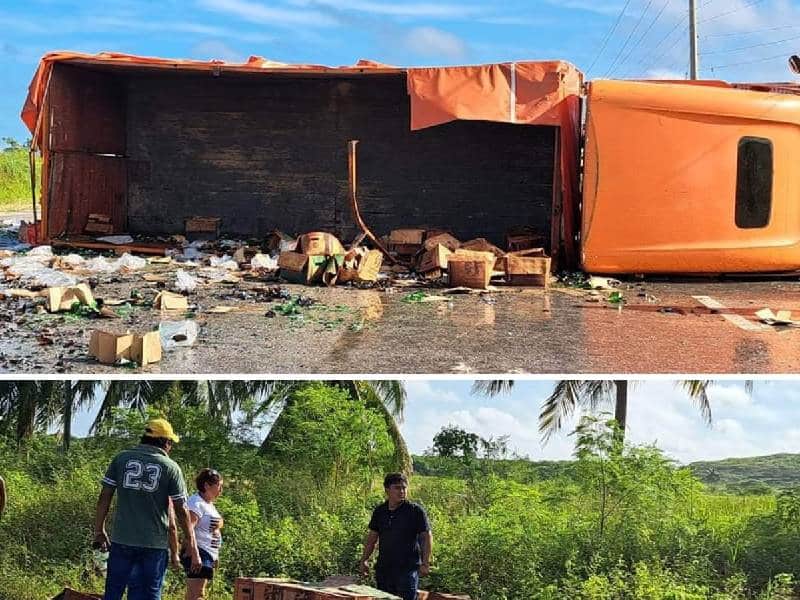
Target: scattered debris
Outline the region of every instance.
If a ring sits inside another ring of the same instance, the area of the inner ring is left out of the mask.
[[[593,276],[590,276],[588,282],[589,289],[598,290],[612,290],[618,288],[622,283],[618,280],[613,278]]]
[[[177,347],[186,347],[194,345],[197,339],[199,332],[199,328],[197,322],[190,319],[179,321],[161,321],[159,325],[159,333],[164,350],[170,350]]]
[[[773,326],[800,327],[800,320],[796,320],[792,319],[792,312],[787,310],[780,310],[775,313],[769,308],[765,308],[756,312],[755,315],[762,323]]]
[[[188,310],[188,302],[186,297],[182,295],[173,293],[165,290],[158,293],[155,298],[153,304],[155,308],[164,311],[173,311]]]
[[[182,269],[179,269],[176,273],[176,278],[175,289],[181,292],[191,292],[195,290],[198,284],[197,278],[191,275]]]
[[[67,287],[52,287],[45,290],[47,301],[48,312],[56,312],[73,310],[75,304],[87,306],[96,306],[96,304],[91,290],[87,284],[77,284],[79,285]]]

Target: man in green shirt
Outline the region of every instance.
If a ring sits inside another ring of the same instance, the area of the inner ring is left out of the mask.
[[[129,600],[160,600],[163,582],[168,560],[169,536],[169,506],[171,501],[174,508],[176,519],[192,549],[191,568],[200,570],[201,562],[193,540],[194,534],[185,504],[187,495],[183,475],[179,466],[168,456],[173,444],[180,441],[170,424],[164,419],[153,419],[147,423],[140,445],[120,453],[114,457],[105,474],[95,516],[95,547],[110,549],[105,588],[104,600],[121,600],[127,586]],[[115,491],[117,495],[117,503],[110,542],[105,529],[105,522]]]

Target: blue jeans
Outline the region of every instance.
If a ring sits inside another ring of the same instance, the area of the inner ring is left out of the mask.
[[[162,587],[168,561],[168,551],[164,549],[144,548],[112,543],[108,560],[105,590],[103,600],[121,600],[127,586],[128,589],[128,600],[160,600]]]
[[[391,571],[380,569],[376,569],[376,585],[379,590],[399,596],[404,600],[416,600],[419,578],[419,574],[417,570],[407,571]]]

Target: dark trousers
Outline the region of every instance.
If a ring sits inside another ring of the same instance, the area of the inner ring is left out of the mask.
[[[105,590],[103,600],[121,600],[127,586],[128,589],[128,600],[160,600],[162,587],[168,560],[168,551],[164,549],[144,548],[112,543],[108,560]]]
[[[394,571],[379,569],[376,572],[376,583],[379,590],[399,596],[404,600],[416,600],[419,577],[418,570],[404,571]]]

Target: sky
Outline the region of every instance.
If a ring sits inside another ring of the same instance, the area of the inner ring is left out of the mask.
[[[253,54],[281,62],[350,65],[362,57],[400,66],[467,64],[529,60],[562,59],[574,63],[589,76],[685,78],[688,68],[688,0],[408,0],[0,0],[0,86],[0,136],[25,140],[29,136],[18,116],[40,56],[51,50],[68,50],[87,52],[113,51],[171,58],[242,60]],[[800,0],[698,0],[701,77],[745,81],[787,81],[793,77],[786,66],[789,55],[800,52]]]
[[[713,413],[713,425],[708,427],[692,403],[674,381],[658,381],[637,382],[630,389],[627,438],[633,444],[655,444],[672,458],[683,464],[695,461],[786,453],[800,453],[800,381],[757,381],[751,396],[746,393],[742,382],[726,381],[714,383],[709,392]],[[485,438],[508,436],[511,451],[534,460],[564,460],[572,458],[575,440],[571,435],[579,415],[543,447],[537,429],[537,418],[540,405],[553,388],[554,381],[518,381],[510,395],[489,398],[471,394],[472,381],[450,380],[415,380],[406,382],[408,397],[401,429],[412,453],[421,454],[431,447],[433,437],[443,426],[454,425]],[[77,414],[73,433],[78,436],[86,435],[97,407]]]

